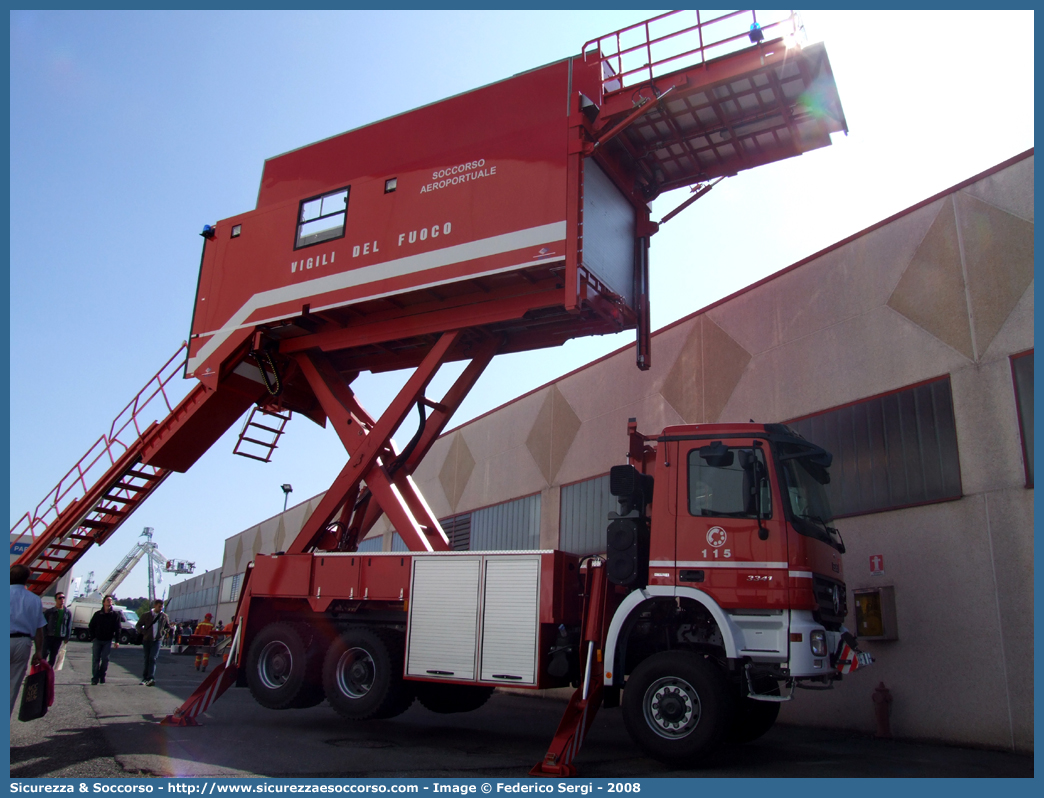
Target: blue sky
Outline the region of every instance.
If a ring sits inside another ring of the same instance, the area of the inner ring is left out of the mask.
[[[11,523],[39,502],[187,336],[198,269],[203,225],[250,209],[255,204],[263,161],[271,156],[577,53],[585,41],[652,16],[654,12],[11,12],[11,354]],[[654,236],[651,255],[654,328],[662,326],[1033,146],[1033,12],[806,12],[809,40],[825,41],[850,129],[833,146],[728,179]],[[186,475],[173,475],[108,543],[91,551],[76,569],[102,580],[150,525],[165,556],[195,560],[200,571],[220,566],[225,538],[282,510],[282,482],[294,485],[293,502],[324,490],[343,464],[343,451],[333,432],[296,418],[270,465],[231,456],[238,428],[231,431]],[[490,367],[454,421],[479,414],[632,340],[626,335],[573,342],[563,348],[501,358]],[[357,393],[372,413],[381,410],[405,376],[361,377]],[[119,595],[145,594],[144,569],[125,581]],[[653,208],[657,219],[685,198],[666,194]]]

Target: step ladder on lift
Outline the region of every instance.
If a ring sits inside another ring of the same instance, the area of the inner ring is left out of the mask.
[[[267,463],[271,461],[279,440],[292,416],[292,411],[271,409],[254,405],[240,432],[233,453],[245,457]]]

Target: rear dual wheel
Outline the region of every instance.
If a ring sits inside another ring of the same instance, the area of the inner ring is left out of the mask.
[[[324,698],[320,675],[323,656],[321,641],[316,633],[308,627],[278,622],[264,627],[251,645],[247,658],[247,681],[252,695],[259,704],[270,709],[304,708],[318,705]]]
[[[326,696],[335,710],[344,717],[353,720],[383,719],[396,716],[408,709],[415,697],[413,685],[403,680],[404,644],[402,635],[391,630],[358,627],[347,630],[331,644],[325,658],[322,681]]]

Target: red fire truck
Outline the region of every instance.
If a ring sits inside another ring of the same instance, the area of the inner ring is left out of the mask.
[[[822,493],[830,456],[780,426],[739,425],[672,428],[653,440],[630,430],[630,462],[611,474],[622,511],[609,523],[606,558],[581,559],[561,551],[456,553],[411,476],[495,354],[556,346],[569,338],[635,329],[637,368],[649,369],[649,245],[655,232],[724,177],[824,146],[846,125],[824,46],[803,44],[794,14],[771,21],[745,10],[708,17],[697,12],[669,13],[583,45],[582,54],[270,159],[265,164],[256,209],[204,227],[201,266],[186,356],[175,355],[43,501],[11,530],[32,542],[20,560],[35,569],[31,587],[42,593],[91,546],[103,543],[172,472],[186,470],[249,410],[235,452],[268,462],[293,413],[334,428],[349,459],[286,552],[257,557],[241,589],[229,657],[168,721],[188,725],[233,683],[247,684],[258,701],[271,708],[307,707],[326,699],[346,718],[394,717],[416,699],[435,712],[474,710],[499,684],[527,688],[578,685],[550,750],[534,773],[568,774],[595,711],[620,702],[635,741],[661,760],[689,762],[727,737],[749,739],[768,728],[796,684],[824,685],[859,662],[840,626],[846,610],[839,541]],[[368,414],[351,387],[360,373],[412,368],[412,375],[379,419]],[[356,547],[383,514],[409,547],[410,554],[360,554]],[[441,400],[425,393],[438,368],[454,360],[468,363]],[[691,195],[657,222],[651,220],[650,200],[684,186]],[[178,372],[198,382],[176,407],[167,399],[167,387]],[[390,438],[416,408],[418,431],[401,452]]]
[[[325,699],[344,717],[355,720],[396,717],[416,700],[435,712],[464,712],[480,707],[498,685],[534,688],[577,687],[554,742],[534,773],[572,774],[572,761],[598,708],[621,706],[629,734],[650,756],[674,764],[694,764],[724,741],[749,741],[767,732],[796,687],[823,689],[868,660],[842,625],[848,609],[841,560],[845,545],[834,527],[825,491],[831,455],[782,425],[716,424],[669,427],[653,440],[639,433],[631,420],[629,464],[613,467],[609,485],[621,508],[608,522],[607,556],[585,559],[560,551],[383,553],[319,552],[257,556],[243,593],[238,618],[249,644],[238,677],[260,704],[274,709],[311,706]]]

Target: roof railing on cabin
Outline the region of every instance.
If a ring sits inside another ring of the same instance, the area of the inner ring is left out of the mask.
[[[585,61],[599,59],[603,66],[603,95],[649,81],[668,73],[703,63],[750,46],[758,39],[758,29],[766,42],[783,37],[788,46],[804,43],[804,28],[798,12],[741,10],[723,13],[715,11],[716,16],[705,19],[700,11],[672,11],[586,42],[582,50]]]

